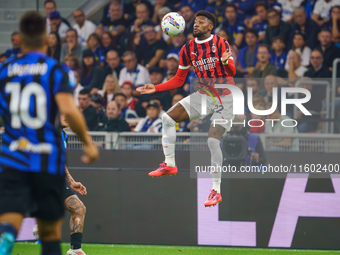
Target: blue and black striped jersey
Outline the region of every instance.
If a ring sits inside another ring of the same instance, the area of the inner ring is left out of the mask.
[[[0,66],[0,114],[3,118],[5,129],[3,136],[0,154],[0,172],[2,167],[8,167],[27,172],[47,172],[51,174],[64,174],[65,158],[65,148],[58,129],[55,125],[58,108],[54,96],[60,92],[72,93],[75,86],[75,79],[72,71],[65,66],[61,66],[53,59],[42,53],[36,52],[32,52],[20,57],[6,62]]]

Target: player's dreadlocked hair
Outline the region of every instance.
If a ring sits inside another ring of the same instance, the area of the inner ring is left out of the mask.
[[[208,11],[204,10],[201,10],[197,12],[195,16],[196,17],[200,16],[204,16],[205,17],[211,21],[214,27],[213,26],[213,30],[216,26],[216,16],[212,13]]]

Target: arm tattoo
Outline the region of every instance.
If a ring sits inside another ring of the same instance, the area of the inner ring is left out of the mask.
[[[74,182],[74,180],[70,173],[69,172],[68,168],[65,166],[65,180],[68,186],[70,186],[70,183]]]

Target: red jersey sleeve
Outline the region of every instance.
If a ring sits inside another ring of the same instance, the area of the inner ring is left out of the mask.
[[[235,65],[234,62],[233,57],[230,57],[228,60],[228,64],[223,66],[228,75],[232,77],[235,75],[236,71]],[[224,38],[220,38],[223,40],[220,40],[221,58],[221,62],[222,60],[222,56],[225,51],[229,50],[229,52],[232,52],[229,44]]]
[[[190,60],[188,52],[187,52],[189,48],[188,45],[189,44],[185,44],[182,48],[179,54],[179,68],[182,69],[186,69],[190,68]]]

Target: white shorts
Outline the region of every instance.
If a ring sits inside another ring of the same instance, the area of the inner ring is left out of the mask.
[[[231,122],[234,118],[233,111],[233,99],[231,94],[227,95],[220,95],[222,105],[217,97],[214,97],[214,99],[208,95],[199,93],[200,92],[195,92],[178,102],[184,107],[191,121],[193,119],[200,118],[202,119],[213,112],[211,119],[210,119],[215,125],[219,125],[223,127],[229,132],[231,127]],[[206,107],[204,107],[205,101],[206,103]]]

